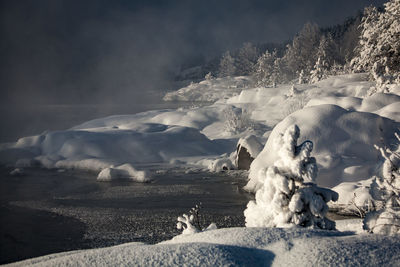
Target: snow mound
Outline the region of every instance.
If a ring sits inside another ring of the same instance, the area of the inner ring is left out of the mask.
[[[194,128],[180,126],[149,123],[139,123],[135,120],[130,122],[130,128],[125,124],[125,129],[106,126],[98,128],[74,129],[62,131],[49,132],[39,136],[28,137],[19,139],[17,143],[2,150],[0,154],[2,161],[13,165],[17,162],[21,165],[39,165],[49,168],[75,168],[98,171],[108,168],[99,178],[104,179],[112,179],[116,177],[131,176],[141,180],[146,178],[137,178],[141,175],[125,166],[117,169],[110,167],[128,163],[132,164],[169,162],[176,158],[198,156],[218,155],[222,154],[227,150],[234,150],[234,144],[221,140],[211,140]]]
[[[376,174],[380,163],[376,161],[379,157],[379,153],[372,145],[383,143],[390,147],[395,141],[393,134],[400,126],[400,123],[382,117],[376,114],[346,110],[336,105],[317,105],[319,106],[308,107],[293,113],[277,124],[271,133],[267,142],[263,150],[253,162],[250,169],[249,177],[249,181],[245,188],[254,192],[262,186],[262,181],[258,180],[258,173],[266,167],[271,166],[277,160],[278,152],[273,146],[273,142],[279,134],[283,133],[287,127],[293,124],[301,125],[302,131],[302,141],[307,140],[313,140],[315,146],[314,155],[317,160],[320,172],[319,177],[319,185],[326,187],[332,187],[344,182],[357,181],[367,179]]]
[[[357,214],[357,207],[362,207],[362,208],[366,207],[370,204],[373,199],[371,192],[371,185],[373,182],[374,178],[370,178],[356,182],[343,182],[331,189],[339,194],[339,200],[335,203],[330,203],[330,206],[334,207],[343,208],[347,211],[352,213]]]
[[[248,88],[252,83],[251,77],[239,76],[241,77],[233,77],[217,78],[207,79],[198,83],[193,83],[186,87],[180,89],[176,91],[167,93],[162,100],[166,101],[172,101],[213,102],[223,99],[226,99],[238,94],[244,89]]]
[[[111,167],[103,169],[98,175],[97,178],[98,181],[110,181],[118,179],[125,179],[132,180],[138,182],[148,182],[151,180],[147,172],[145,171],[138,171],[130,164],[127,163],[116,167]]]
[[[391,235],[400,234],[400,208],[393,209],[395,208],[385,208],[385,209],[367,214],[367,215],[364,219],[364,228],[372,233],[379,234]]]
[[[281,266],[386,266],[390,265],[395,266],[400,264],[400,246],[397,238],[393,237],[372,235],[352,235],[335,231],[328,231],[304,229],[254,228],[228,228],[203,232],[191,235],[181,235],[169,241],[154,245],[146,245],[139,243],[131,243],[111,247],[67,252],[45,256],[14,263],[14,266],[29,266],[36,265],[44,266],[77,265],[85,266],[89,265],[104,266],[204,266],[268,266],[272,265]]]

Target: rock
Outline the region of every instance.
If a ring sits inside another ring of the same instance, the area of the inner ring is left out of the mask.
[[[264,147],[262,145],[254,135],[251,135],[244,138],[241,138],[238,142],[237,148],[236,151],[236,165],[238,169],[243,170],[249,170],[252,162],[257,156],[261,151]]]

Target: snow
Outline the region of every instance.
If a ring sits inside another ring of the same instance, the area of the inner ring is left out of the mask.
[[[400,264],[400,247],[398,237],[391,237],[380,235],[371,235],[365,234],[355,235],[351,232],[343,232],[293,228],[289,229],[273,228],[226,228],[217,230],[212,230],[190,235],[180,235],[171,240],[154,245],[147,245],[140,243],[130,243],[111,247],[60,253],[27,260],[16,263],[12,266],[63,266],[68,265],[125,266],[129,265],[142,266],[235,266],[239,265],[252,266],[341,266],[395,266]]]
[[[264,201],[261,195],[271,189],[264,185],[267,176],[274,180],[272,184],[282,192],[290,188],[288,180],[282,179],[283,170],[302,177],[302,192],[294,194],[291,201],[287,203],[287,209],[295,213],[308,206],[312,215],[322,218],[327,214],[326,202],[338,198],[331,190],[318,187],[323,186],[339,193],[338,206],[365,205],[372,198],[370,190],[374,175],[381,175],[383,162],[380,152],[374,148],[374,144],[394,149],[395,139],[394,134],[400,127],[400,86],[393,86],[392,94],[382,94],[366,95],[373,84],[367,80],[367,74],[350,74],[330,77],[313,84],[280,85],[276,88],[262,87],[251,88],[251,78],[244,77],[209,79],[168,94],[165,100],[204,101],[216,102],[207,106],[149,111],[132,115],[119,115],[93,120],[66,130],[45,132],[39,135],[21,138],[16,143],[0,144],[0,162],[14,167],[16,175],[19,169],[32,166],[63,169],[75,168],[96,171],[101,182],[119,179],[148,183],[153,175],[145,167],[150,164],[190,165],[212,171],[218,171],[234,168],[235,149],[238,142],[248,148],[249,153],[256,158],[251,165],[247,190],[255,192],[261,188],[255,201],[258,205]],[[337,231],[325,231],[307,228],[237,228],[210,230],[199,233],[180,235],[169,241],[154,245],[131,243],[113,247],[60,253],[20,262],[14,266],[38,265],[42,266],[67,265],[261,265],[293,266],[322,265],[400,265],[400,248],[398,236],[369,235],[362,229],[360,220],[335,221]],[[386,210],[370,221],[376,225],[385,224],[386,217],[397,222],[397,214]],[[283,138],[286,129],[295,124],[301,128],[301,136],[290,140]],[[295,169],[303,164],[313,166],[301,171]],[[264,209],[271,203],[265,203],[257,208]],[[272,226],[285,226],[281,220]],[[287,151],[295,152],[291,158]],[[265,225],[256,223],[248,226]],[[254,218],[253,222],[264,218]],[[395,231],[391,228],[382,231]]]
[[[237,148],[242,147],[246,148],[247,152],[249,153],[251,157],[256,158],[263,148],[262,144],[260,143],[256,136],[252,135],[241,138],[240,138],[238,142]]]
[[[198,83],[193,83],[186,87],[180,89],[176,91],[170,92],[165,95],[163,99],[166,101],[181,101],[204,102],[213,102],[217,101],[221,99],[226,99],[238,94],[244,89],[251,85],[252,81],[249,77],[243,76],[235,77],[217,78],[207,79]]]
[[[132,180],[138,182],[148,182],[151,180],[147,172],[145,171],[139,171],[135,169],[132,165],[127,163],[116,167],[109,167],[104,169],[98,174],[97,179],[99,181],[109,181],[117,179],[127,179]]]
[[[130,164],[134,169],[141,170],[147,164],[157,163],[176,165],[188,164],[212,171],[235,168],[233,153],[239,140],[250,148],[250,155],[257,156],[251,166],[247,189],[255,192],[262,182],[256,180],[258,170],[272,165],[277,156],[270,141],[290,125],[297,124],[302,130],[302,141],[309,139],[314,143],[313,154],[317,161],[319,172],[318,185],[331,188],[343,182],[359,182],[379,173],[381,163],[379,153],[371,145],[383,143],[390,147],[394,138],[392,133],[398,129],[400,121],[399,114],[400,96],[396,94],[377,94],[370,96],[366,95],[374,83],[367,81],[367,73],[332,76],[313,84],[280,85],[276,88],[266,87],[252,87],[251,77],[239,77],[211,78],[170,93],[165,97],[171,100],[200,101],[217,101],[211,105],[174,109],[156,110],[130,115],[119,115],[93,120],[63,131],[45,132],[39,135],[19,139],[16,143],[0,145],[0,162],[15,167],[41,166],[48,168],[72,168],[90,170],[99,173],[105,169],[103,174],[108,179],[116,176],[115,166]],[[259,155],[260,146],[243,138],[253,135],[265,146]]]
[[[367,179],[378,173],[379,161],[379,152],[372,146],[382,142],[389,146],[394,143],[395,139],[393,134],[400,127],[400,123],[380,116],[372,113],[365,112],[349,111],[338,106],[325,104],[305,108],[293,113],[277,124],[271,133],[267,142],[263,150],[251,165],[249,177],[250,180],[246,188],[251,191],[257,190],[262,184],[258,179],[258,173],[264,168],[272,165],[276,159],[278,154],[273,145],[273,141],[277,136],[285,131],[287,127],[293,124],[301,125],[302,134],[303,138],[299,141],[310,140],[314,141],[314,155],[317,160],[320,173],[318,183],[323,186],[332,188],[342,182],[353,182]]]
[[[337,193],[328,189],[319,187],[314,184],[317,173],[316,159],[310,156],[313,146],[312,141],[306,141],[297,146],[297,141],[300,135],[300,130],[297,125],[292,125],[287,128],[284,134],[280,135],[273,141],[275,150],[279,156],[272,166],[267,168],[261,169],[258,173],[257,181],[264,181],[260,188],[256,191],[255,200],[248,203],[247,208],[244,212],[247,227],[291,227],[299,225],[308,227],[311,226],[331,230],[335,228],[334,222],[325,217],[328,210],[327,202],[332,201],[336,201],[338,197]]]

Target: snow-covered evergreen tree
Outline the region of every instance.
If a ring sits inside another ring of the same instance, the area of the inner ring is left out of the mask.
[[[392,150],[380,148],[376,146],[380,151],[385,160],[382,169],[382,177],[376,177],[371,186],[371,193],[374,198],[375,206],[378,210],[367,214],[364,220],[364,228],[373,233],[393,234],[400,233],[400,135],[395,134],[399,142],[397,149]]]
[[[307,82],[304,72],[304,70],[301,70],[298,76],[298,84],[305,84]]]
[[[306,23],[298,34],[293,40],[292,43],[288,45],[285,54],[283,58],[286,63],[288,70],[289,79],[297,78],[297,76],[302,70],[305,76],[309,74],[318,58],[315,52],[316,52],[319,45],[320,39],[321,34],[319,28],[316,24]]]
[[[220,61],[218,75],[219,77],[223,77],[232,76],[235,74],[236,70],[235,65],[235,61],[233,57],[231,55],[229,51],[226,51],[223,55]]]
[[[400,82],[400,0],[390,0],[385,5],[384,13],[379,13],[376,8],[372,7],[365,8],[364,15],[361,24],[362,31],[357,49],[357,56],[353,59],[352,63],[355,69],[359,71],[366,71],[370,72],[371,76],[377,83],[376,91],[382,91],[386,90],[386,83]]]
[[[256,86],[269,86],[273,85],[274,82],[276,82],[273,76],[275,60],[276,60],[276,52],[275,50],[272,54],[268,50],[264,53],[258,58],[257,63],[255,67],[254,78],[255,78]]]
[[[339,56],[338,52],[337,47],[331,35],[329,32],[326,36],[322,34],[316,54],[318,58],[314,65],[312,70],[310,73],[310,83],[314,83],[326,78],[330,72],[334,64],[339,60]]]
[[[274,145],[278,151],[279,158],[272,166],[265,169],[260,174],[264,180],[264,185],[256,193],[255,200],[248,203],[247,208],[244,212],[246,219],[246,226],[251,227],[290,227],[292,226],[315,227],[323,229],[334,229],[336,224],[325,217],[328,210],[327,202],[338,200],[338,194],[332,190],[318,187],[314,182],[317,175],[317,166],[315,158],[310,156],[314,144],[310,141],[305,141],[297,147],[297,141],[300,135],[300,130],[296,124],[290,127],[274,141]]]
[[[244,43],[242,47],[239,51],[236,60],[236,74],[239,75],[248,75],[253,73],[258,57],[258,52],[256,47],[252,44],[248,42]]]
[[[315,83],[323,79],[327,78],[328,68],[329,68],[327,63],[320,57],[318,57],[317,61],[315,64],[313,69],[310,74],[310,83]]]

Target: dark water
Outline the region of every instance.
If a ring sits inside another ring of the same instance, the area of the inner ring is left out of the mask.
[[[164,102],[148,104],[150,103],[126,105],[32,105],[15,107],[15,106],[0,105],[0,143],[7,142],[14,142],[19,138],[26,136],[36,135],[48,130],[63,130],[90,120],[118,114],[134,114],[140,112],[151,110],[174,108],[191,105],[191,103],[183,102]]]
[[[230,175],[198,172],[188,174],[182,169],[168,169],[156,172],[157,167],[153,167],[154,182],[146,184],[119,181],[110,183],[97,182],[95,174],[69,171],[61,172],[54,170],[34,169],[26,169],[24,176],[10,176],[8,168],[0,168],[0,264],[62,251],[107,246],[134,241],[153,243],[172,238],[180,232],[176,229],[177,216],[181,215],[200,202],[202,202],[201,219],[205,228],[210,222],[214,222],[220,227],[244,226],[243,211],[251,196],[241,190],[246,178],[246,173],[235,172]]]

